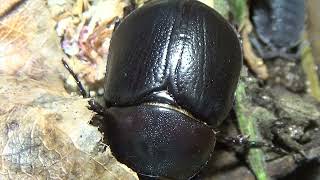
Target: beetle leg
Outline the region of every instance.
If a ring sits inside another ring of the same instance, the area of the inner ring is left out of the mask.
[[[88,101],[89,107],[88,106],[89,110],[91,110],[95,112],[99,115],[104,115],[105,113],[105,108],[103,106],[93,99],[91,99]]]
[[[125,17],[135,10],[137,7],[137,6],[134,0],[130,0],[130,4],[128,6],[124,7],[123,12],[124,10],[123,14],[123,17]]]
[[[263,47],[260,43],[257,38],[252,37],[251,40],[251,42],[257,51],[259,56],[263,59],[272,59],[280,56],[280,54],[278,50],[274,47],[268,47],[271,49],[267,49]]]
[[[117,29],[121,22],[121,20],[118,16],[116,17],[115,17],[113,21],[114,25],[113,32]]]
[[[263,56],[262,54],[262,58],[267,59],[279,58],[287,60],[291,60],[293,61],[299,59],[299,52],[293,53],[291,53],[287,51],[289,49],[285,48],[280,49],[272,48],[271,49],[272,50],[265,52],[264,52]]]
[[[280,52],[279,57],[283,59],[290,60],[295,60],[299,59],[299,54],[293,53],[289,53],[283,52],[285,53]]]
[[[266,50],[259,41],[259,40],[256,36],[252,35],[250,35],[250,41],[256,51],[257,51],[257,55],[261,57],[263,57],[263,54],[264,56]]]
[[[259,41],[256,37],[250,37],[250,41],[251,43],[254,47],[257,52],[258,57],[259,56],[263,59],[270,59],[279,58],[287,60],[295,60],[299,59],[300,55],[300,53],[299,52],[295,53],[291,53],[287,52],[287,48],[283,49],[278,50],[278,49],[274,47],[270,47],[270,50],[267,49],[262,46]]]
[[[255,141],[249,140],[249,136],[242,135],[238,135],[234,137],[218,136],[217,137],[217,141],[219,141],[219,142],[227,145],[228,146],[239,146],[245,149],[255,148],[259,148],[266,147],[271,149],[271,150],[280,154],[286,155],[289,154],[288,152],[280,148],[268,143],[261,141]]]
[[[294,60],[292,61],[299,59],[299,54],[297,53],[290,53],[285,51],[281,51],[280,49],[280,51],[276,49],[273,49],[269,51],[263,51],[259,52],[260,55],[259,56],[264,59],[270,59],[279,58],[287,60]]]
[[[83,97],[86,98],[90,97],[88,93],[87,93],[78,77],[70,67],[64,59],[61,60],[64,66],[69,72],[72,75],[76,82],[80,92]]]
[[[299,54],[297,53],[288,53],[286,50],[288,49],[279,50],[276,48],[271,46],[270,49],[267,49],[263,47],[259,41],[255,36],[251,36],[250,39],[251,44],[252,44],[257,52],[257,55],[263,59],[270,59],[279,58],[289,60],[295,60],[299,58]]]
[[[124,18],[130,14],[130,13],[136,9],[136,6],[133,1],[132,3],[131,1],[130,5],[129,5],[125,7],[124,6],[123,13],[123,18]],[[122,21],[122,19],[117,16],[113,19],[113,20],[111,24],[114,24],[114,28],[113,31],[115,31],[118,27]]]
[[[279,53],[279,57],[283,59],[290,60],[296,60],[300,59],[301,55],[302,48],[300,47],[302,46],[298,46],[297,48],[298,50],[294,52],[290,53],[289,51],[288,53],[286,48],[280,50]]]
[[[68,70],[75,80],[78,86],[79,90],[81,94],[84,98],[89,98],[90,96],[86,91],[83,86],[81,82],[77,76],[70,67],[64,59],[62,59],[62,62],[66,69]],[[88,101],[89,107],[87,108],[95,112],[100,115],[104,115],[105,111],[104,107],[98,103],[98,102],[93,99],[91,99]]]

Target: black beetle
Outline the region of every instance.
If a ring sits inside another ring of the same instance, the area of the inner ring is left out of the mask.
[[[150,2],[128,15],[119,25],[113,33],[110,46],[105,81],[105,100],[108,107],[106,111],[106,136],[112,152],[119,161],[127,165],[140,174],[155,177],[164,177],[176,179],[187,179],[197,174],[210,158],[213,152],[215,143],[215,133],[212,128],[217,126],[225,119],[231,108],[242,64],[242,50],[238,35],[231,25],[216,11],[200,2],[192,0],[159,0]]]
[[[253,1],[251,6],[252,20],[254,24],[257,36],[262,43],[266,45],[270,49],[265,49],[261,46],[259,42],[254,39],[253,38],[253,42],[259,52],[259,55],[264,58],[269,59],[279,57],[286,59],[296,59],[296,54],[288,52],[294,47],[297,46],[304,28],[305,10],[305,0],[260,0],[258,1]]]
[[[105,134],[113,154],[117,159],[145,177],[162,177],[172,179],[188,179],[197,174],[207,163],[213,154],[216,138],[215,128],[225,119],[232,107],[235,91],[239,78],[242,62],[242,51],[237,32],[233,28],[221,15],[211,8],[195,0],[159,0],[150,2],[130,14],[118,25],[112,36],[109,51],[105,82],[105,92],[104,96],[107,108],[97,111],[105,117]],[[94,101],[89,101],[93,109],[96,105]],[[82,86],[74,74],[81,90]],[[65,62],[64,63],[67,69],[72,72]],[[87,96],[82,89],[82,95]]]

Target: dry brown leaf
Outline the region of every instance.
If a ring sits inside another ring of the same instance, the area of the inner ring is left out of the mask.
[[[27,0],[17,1],[5,0],[1,2],[0,13],[0,117],[0,179],[138,179],[136,174],[124,165],[116,161],[108,147],[101,143],[103,137],[96,127],[92,126],[88,123],[94,114],[87,107],[87,100],[77,96],[71,96],[66,93],[60,72],[67,73],[60,61],[64,55],[60,47],[59,40],[54,29],[56,24],[46,6],[46,1],[38,0]]]
[[[138,179],[135,173],[125,166],[117,161],[112,155],[109,148],[105,151],[103,150],[105,146],[101,143],[102,135],[96,127],[92,126],[88,123],[93,116],[93,112],[88,110],[87,105],[87,100],[77,96],[70,96],[64,92],[35,80],[27,79],[18,80],[14,77],[2,76],[0,82],[3,86],[0,89],[0,155],[1,159],[0,164],[0,179],[48,179],[46,178],[73,179]]]
[[[62,58],[63,54],[59,46],[59,41],[54,30],[55,23],[52,19],[48,10],[45,5],[45,1],[37,0],[27,1],[23,1],[13,8],[9,8],[5,14],[0,17],[0,74],[20,76],[27,76],[31,78],[39,80],[52,81],[56,82],[56,85],[62,86],[61,81],[57,81],[59,78],[59,73],[62,69],[61,63],[58,60]],[[5,7],[12,3],[10,0],[6,0],[0,3]]]
[[[75,73],[77,74],[84,84],[95,85],[100,83],[104,79],[107,56],[111,37],[115,23],[115,19],[121,18],[123,15],[123,9],[127,4],[122,0],[114,0],[92,1],[88,9],[83,9],[86,11],[79,13],[80,10],[83,10],[80,5],[86,3],[82,0],[77,0],[77,3],[75,4],[73,9],[77,9],[75,14],[66,11],[64,15],[60,15],[57,18],[57,26],[56,30],[62,40],[61,42],[63,51],[72,58],[66,60]],[[67,84],[73,86],[73,84]]]

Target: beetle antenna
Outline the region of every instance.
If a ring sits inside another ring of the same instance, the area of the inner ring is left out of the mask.
[[[80,92],[83,97],[86,98],[90,97],[84,88],[81,82],[78,77],[70,67],[64,59],[62,59],[62,62],[64,66],[69,72],[72,75],[76,82]]]

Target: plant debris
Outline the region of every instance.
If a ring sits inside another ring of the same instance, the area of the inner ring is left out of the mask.
[[[70,58],[66,59],[67,62],[83,82],[85,84],[89,84],[91,87],[95,84],[101,87],[101,84],[104,77],[107,55],[112,32],[118,19],[122,18],[123,14],[123,10],[126,5],[123,1],[118,0],[114,1],[114,0],[99,1],[90,3],[83,0],[79,0],[74,6],[78,7],[76,13],[65,12],[65,14],[60,14],[57,23],[56,30],[58,34],[62,39],[61,42],[61,46],[63,50]],[[70,75],[66,83],[70,83],[74,90],[76,88],[76,84],[74,84],[71,76]],[[84,8],[79,8],[80,4],[87,4],[82,7]]]

